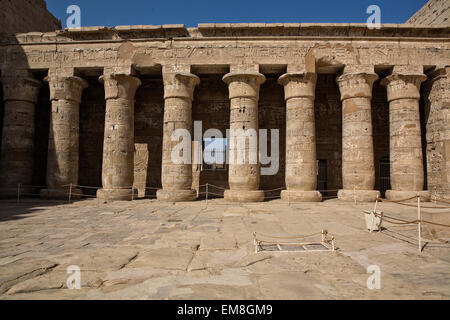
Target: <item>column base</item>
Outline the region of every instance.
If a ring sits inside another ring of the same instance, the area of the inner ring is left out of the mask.
[[[69,189],[45,189],[41,190],[40,195],[41,199],[49,199],[64,200],[68,200],[69,198]],[[71,199],[80,199],[82,195],[82,190],[81,190],[77,188],[73,188],[72,191]]]
[[[425,202],[429,202],[431,197],[431,193],[428,191],[403,191],[391,190],[387,190],[386,193],[386,199],[390,200],[391,201],[399,201],[404,200],[406,201],[403,202],[416,202],[417,204],[417,194],[419,193],[421,201]],[[404,199],[409,199],[411,200],[406,200]]]
[[[291,190],[283,190],[281,193],[281,198],[283,201],[300,202],[321,202],[322,200],[322,194],[318,191],[311,191]]]
[[[97,191],[97,198],[101,201],[105,202],[116,201],[131,201],[133,197],[132,194],[132,190],[130,189],[100,189],[98,190]],[[137,189],[134,193],[134,194],[136,198],[138,194]]]
[[[263,202],[264,200],[264,191],[260,190],[225,190],[224,195],[224,199],[233,202]]]
[[[344,201],[350,202],[354,202],[356,199],[356,202],[375,202],[377,198],[381,197],[380,192],[376,190],[344,190],[344,189],[338,191],[338,199]]]
[[[195,201],[197,198],[197,194],[196,190],[167,190],[161,189],[157,191],[157,199],[158,201],[169,202],[186,202]]]

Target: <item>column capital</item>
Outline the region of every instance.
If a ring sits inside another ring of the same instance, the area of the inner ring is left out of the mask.
[[[42,83],[36,79],[25,77],[3,77],[1,80],[3,84],[3,101],[24,101],[34,103],[36,103],[38,98],[40,87],[41,89]]]
[[[88,88],[88,83],[84,79],[74,76],[61,76],[51,75],[53,76],[48,76],[43,80],[49,83],[50,93],[50,100],[65,100],[74,101],[80,104],[83,89]]]
[[[360,73],[346,73],[338,77],[337,77],[336,81],[339,87],[341,94],[341,101],[351,98],[363,97],[371,99],[372,97],[372,93],[373,83],[379,78],[376,73],[366,72]]]
[[[197,76],[188,72],[180,72],[178,73],[163,73],[164,91],[164,99],[173,98],[180,98],[188,100],[192,102],[195,87],[200,83],[200,78]]]
[[[134,96],[137,89],[141,84],[140,79],[131,75],[127,74],[120,74],[110,74],[104,75],[99,78],[99,82],[104,83],[105,89],[105,99],[116,99],[120,98],[127,99],[134,99]]]
[[[223,80],[229,87],[229,99],[238,98],[248,98],[258,100],[259,98],[259,91],[260,85],[266,81],[266,77],[262,74],[258,72],[241,72],[237,73],[229,73],[224,76]]]
[[[403,74],[395,73],[381,80],[381,84],[387,88],[387,94],[389,102],[400,99],[420,99],[420,89],[421,85],[427,78],[426,74],[418,73]]]
[[[317,74],[310,72],[294,72],[290,73],[287,73],[281,76],[278,81],[280,85],[284,86],[285,90],[285,99],[286,101],[293,98],[302,97],[307,97],[314,98],[317,79]]]
[[[448,79],[450,82],[450,66],[442,66],[434,69],[427,77],[427,83],[429,84],[441,79],[444,78]]]

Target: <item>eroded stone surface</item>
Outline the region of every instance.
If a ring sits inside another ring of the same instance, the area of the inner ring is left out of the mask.
[[[190,203],[189,206],[145,200],[130,202],[115,202],[99,205],[95,199],[68,204],[57,205],[47,202],[2,203],[0,207],[0,299],[406,299],[450,299],[450,250],[440,234],[435,234],[439,239],[427,243],[423,252],[419,254],[416,241],[417,229],[385,223],[383,233],[368,233],[362,211],[373,209],[371,204],[350,204],[333,200],[317,204],[296,203],[288,204],[280,200],[262,204],[231,204],[223,200]],[[253,243],[253,231],[276,236],[304,235],[325,229],[336,238],[337,252],[309,253],[255,253]],[[382,202],[378,208],[403,219],[416,219],[417,208]],[[379,265],[382,272],[382,290],[369,290],[366,285],[369,275],[365,269],[371,265]],[[67,290],[67,267],[77,264],[81,270],[81,290]]]

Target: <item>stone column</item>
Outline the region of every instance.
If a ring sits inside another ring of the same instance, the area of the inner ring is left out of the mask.
[[[2,143],[0,165],[0,182],[1,180],[0,194],[6,197],[15,196],[18,188],[18,184],[21,184],[21,190],[25,193],[31,193],[31,188],[33,175],[34,153],[35,121],[35,107],[41,86],[41,82],[31,78],[23,77],[4,77],[2,80],[3,86],[4,114]]]
[[[132,189],[134,178],[134,105],[135,93],[141,82],[139,79],[128,74],[109,74],[100,77],[100,81],[104,83],[106,103],[103,153],[102,184],[103,189],[98,190],[97,197],[103,201],[118,200],[132,200]]]
[[[260,167],[258,155],[258,131],[259,127],[258,114],[259,88],[261,84],[265,82],[265,76],[257,72],[249,72],[230,73],[224,76],[223,81],[229,85],[229,97],[231,101],[230,120],[229,149],[229,183],[230,189],[225,191],[225,199],[236,202],[259,202],[264,201],[264,192],[259,190],[260,176]]]
[[[50,76],[44,79],[49,83],[52,105],[50,122],[46,177],[47,185],[47,189],[41,191],[41,197],[46,198],[67,199],[70,186],[70,184],[77,185],[78,181],[79,145],[79,107],[82,95],[82,90],[87,87],[87,82],[79,77],[73,76],[66,77],[58,76]],[[72,191],[73,195],[72,198],[78,198],[83,192],[73,186]]]
[[[174,202],[191,201],[197,199],[197,191],[192,189],[192,159],[191,155],[192,135],[192,105],[194,89],[201,81],[198,77],[188,72],[181,72],[177,73],[163,73],[165,103],[164,108],[163,154],[162,159],[162,189],[157,191],[157,199],[161,201],[170,201]],[[185,144],[183,151],[177,155],[186,159],[181,163],[172,157],[172,153],[179,144],[184,142]],[[177,129],[177,133],[184,133],[183,142],[179,140],[173,141],[172,136]],[[190,155],[184,154],[186,151]]]
[[[396,73],[382,80],[382,85],[386,86],[390,110],[390,141],[391,183],[392,190],[386,191],[386,197],[390,200],[399,200],[414,197],[419,191],[424,200],[429,200],[430,195],[428,191],[423,191],[424,185],[424,173],[419,105],[421,84],[427,77],[423,74],[404,74]]]
[[[425,106],[427,118],[426,130],[427,148],[427,165],[428,189],[432,196],[442,197],[450,199],[450,67],[441,67],[436,70],[429,76],[429,80],[424,84],[425,90]]]
[[[288,201],[313,202],[318,202],[322,200],[322,196],[320,192],[316,191],[317,185],[317,175],[318,171],[316,153],[315,113],[314,108],[315,92],[317,77],[316,73],[288,73],[284,75],[279,79],[279,83],[284,86],[285,91],[286,109],[286,184],[287,190],[281,192],[281,199]]]
[[[349,201],[368,202],[375,201],[381,192],[374,190],[375,184],[374,152],[373,143],[371,108],[372,90],[373,84],[378,78],[377,74],[368,72],[366,73],[352,73],[344,74],[336,79],[340,89],[342,104],[342,169],[343,189],[338,191],[338,199],[345,201]]]

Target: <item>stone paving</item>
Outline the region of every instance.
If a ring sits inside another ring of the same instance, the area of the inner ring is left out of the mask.
[[[385,224],[383,233],[370,233],[366,231],[362,211],[372,209],[373,204],[355,204],[331,200],[320,203],[287,204],[280,200],[256,204],[231,204],[219,199],[207,202],[165,203],[149,200],[100,204],[95,199],[70,203],[29,200],[19,204],[5,201],[0,203],[0,299],[450,299],[450,244],[444,240],[427,243],[423,253],[419,254],[417,243],[417,227]],[[310,234],[326,228],[335,237],[338,250],[334,252],[255,253],[252,236],[253,231],[280,236]],[[416,208],[390,204],[381,204],[381,209],[403,218],[415,219]],[[369,275],[366,268],[370,265],[378,265],[381,269],[381,290],[369,290],[366,285]],[[66,283],[68,277],[67,268],[72,265],[80,266],[82,289],[68,290]]]

